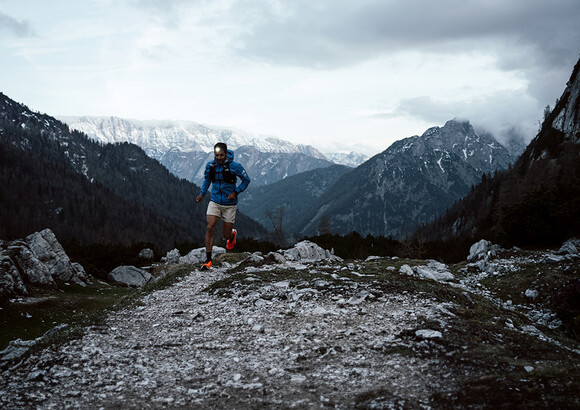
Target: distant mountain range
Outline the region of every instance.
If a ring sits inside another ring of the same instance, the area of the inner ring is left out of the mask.
[[[564,91],[551,112],[547,113],[540,130],[511,169],[483,179],[468,195],[455,203],[446,214],[417,232],[417,236],[430,240],[457,240],[462,242],[484,238],[506,246],[533,246],[558,245],[565,240],[580,235],[580,59],[575,67]]]
[[[36,113],[0,93],[0,183],[2,190],[0,197],[0,239],[15,239],[50,227],[61,241],[76,241],[82,244],[104,243],[109,244],[130,244],[147,241],[162,250],[169,250],[178,243],[189,242],[204,243],[206,206],[194,202],[199,192],[199,187],[173,175],[156,160],[151,158],[137,145],[126,143],[105,144],[96,142],[77,131],[70,131],[67,125],[45,114]],[[236,222],[244,236],[255,237],[265,233],[265,229],[242,213]]]
[[[330,154],[330,159],[310,145],[297,145],[281,139],[271,137],[259,138],[242,131],[216,127],[208,127],[194,122],[178,121],[146,121],[130,120],[113,117],[58,117],[72,128],[81,131],[97,141],[109,143],[120,142],[129,142],[139,145],[152,157],[158,160],[177,176],[199,184],[201,183],[206,162],[213,158],[213,147],[216,142],[225,142],[229,148],[236,151],[236,157],[244,166],[252,179],[254,186],[269,184],[299,173],[339,163],[351,166],[357,166],[368,158],[361,154]]]
[[[271,228],[264,214],[265,210],[285,209],[284,222],[285,229],[300,236],[316,234],[322,230],[338,234],[345,234],[356,230],[360,235],[391,236],[398,238],[410,234],[419,226],[432,220],[443,213],[452,203],[466,194],[481,180],[483,174],[506,168],[516,159],[489,134],[484,132],[477,133],[470,123],[451,120],[442,127],[429,128],[422,136],[411,137],[396,142],[383,152],[375,156],[353,170],[346,169],[328,168],[323,171],[303,173],[255,191],[241,201],[251,216]]]

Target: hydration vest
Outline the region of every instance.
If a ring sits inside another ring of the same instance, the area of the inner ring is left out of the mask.
[[[237,182],[236,174],[230,171],[229,162],[225,162],[223,165],[222,174],[223,181],[227,183],[234,184]],[[210,179],[212,182],[216,182],[216,171],[215,169],[216,165],[215,163],[211,163],[209,173]]]

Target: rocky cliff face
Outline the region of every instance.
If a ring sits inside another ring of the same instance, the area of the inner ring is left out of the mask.
[[[467,194],[472,186],[481,180],[482,174],[505,168],[514,160],[509,152],[489,134],[476,132],[470,123],[451,120],[442,127],[429,128],[422,136],[411,137],[396,142],[384,152],[375,156],[351,172],[343,176],[311,209],[300,230],[304,234],[314,234],[321,218],[325,216],[331,220],[331,230],[335,233],[345,233],[356,231],[362,235],[391,236],[398,237],[410,232],[417,226],[431,220],[441,213],[456,200]]]
[[[89,277],[79,263],[72,263],[50,228],[27,236],[24,240],[9,241],[0,241],[0,300],[14,296],[23,296],[28,294],[28,286],[36,286],[57,288],[59,283],[73,283],[81,286],[85,286],[90,283]]]

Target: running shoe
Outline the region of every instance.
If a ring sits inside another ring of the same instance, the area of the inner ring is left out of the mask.
[[[227,241],[226,246],[227,250],[232,250],[236,243],[237,230],[233,228],[232,233],[232,239]]]
[[[200,270],[205,271],[205,270],[209,270],[212,266],[212,262],[211,260],[207,262],[206,262],[201,266]]]

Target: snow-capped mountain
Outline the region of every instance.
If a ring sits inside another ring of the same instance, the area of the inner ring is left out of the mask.
[[[389,236],[400,237],[413,231],[416,227],[429,221],[442,213],[456,200],[468,193],[471,187],[479,182],[483,174],[507,167],[514,159],[507,150],[488,133],[477,134],[469,122],[450,120],[442,127],[429,128],[422,136],[415,136],[398,141],[351,172],[344,175],[304,213],[305,218],[293,228],[303,234],[315,234],[322,218],[331,220],[331,232],[342,234],[355,231],[362,235]]]
[[[202,151],[207,153],[211,152],[215,143],[219,141],[225,142],[231,150],[247,145],[252,146],[263,152],[292,153],[302,153],[320,159],[326,159],[324,155],[311,146],[298,145],[273,137],[267,137],[261,138],[253,136],[243,131],[216,127],[210,127],[191,121],[173,121],[153,120],[145,121],[112,117],[84,117],[57,117],[62,121],[66,123],[72,128],[85,133],[91,138],[104,143],[130,142],[140,146],[153,158],[160,159],[168,150],[176,148],[183,152]]]
[[[148,155],[158,160],[177,176],[199,183],[206,162],[211,159],[214,144],[219,141],[225,142],[231,150],[237,151],[244,147],[246,153],[251,152],[252,164],[243,163],[255,184],[271,183],[296,173],[332,165],[325,155],[310,145],[293,144],[287,141],[272,137],[256,137],[242,131],[216,127],[208,127],[195,122],[185,121],[144,121],[123,119],[115,117],[59,117],[72,128],[85,133],[91,138],[104,143],[123,142],[130,142],[142,147]],[[241,159],[237,152],[237,158]]]
[[[335,163],[340,165],[344,165],[350,167],[355,168],[368,160],[369,158],[368,156],[363,154],[354,152],[346,153],[339,152],[337,153],[325,153],[326,158]]]

